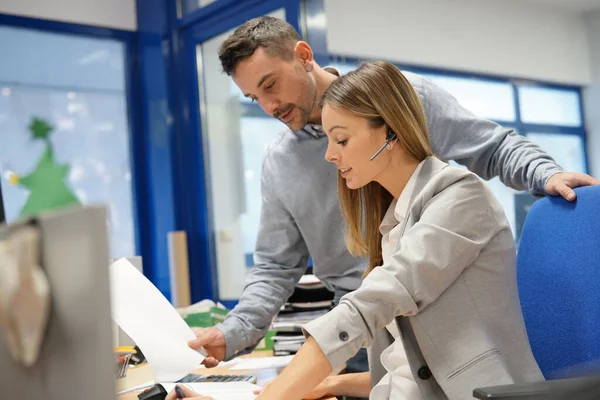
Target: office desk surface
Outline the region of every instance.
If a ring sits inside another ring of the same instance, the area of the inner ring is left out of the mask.
[[[257,377],[257,385],[263,385],[275,377],[282,372],[283,368],[275,368],[255,370],[239,370],[231,371],[230,369],[233,365],[228,366],[211,368],[210,369],[204,368],[199,369],[193,372],[194,374],[205,375],[252,375]],[[120,391],[129,387],[133,387],[152,379],[151,372],[147,366],[141,366],[129,371],[127,376],[117,385]],[[269,350],[265,351],[255,351],[252,353],[239,358],[243,358],[268,357],[273,355],[272,351]],[[138,400],[137,396],[137,392],[132,392],[117,396],[117,400]],[[325,400],[336,400],[335,397],[322,398]],[[140,380],[139,376],[145,376],[150,378]],[[335,371],[338,373],[341,371]]]

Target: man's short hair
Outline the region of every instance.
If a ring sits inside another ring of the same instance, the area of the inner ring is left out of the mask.
[[[221,45],[219,49],[219,58],[222,65],[223,71],[229,75],[232,75],[240,62],[253,54],[257,48],[262,47],[269,55],[287,60],[293,59],[294,45],[302,39],[290,24],[280,19],[268,16],[262,16],[249,20],[235,30],[233,34],[226,39]]]

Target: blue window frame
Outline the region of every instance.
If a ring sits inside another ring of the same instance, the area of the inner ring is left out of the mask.
[[[190,280],[192,301],[198,301],[205,298],[219,299],[218,274],[216,263],[215,236],[215,224],[212,219],[210,159],[206,150],[208,133],[204,132],[198,90],[199,79],[198,74],[197,46],[202,43],[233,28],[254,17],[267,14],[281,8],[285,9],[286,18],[299,32],[300,8],[300,1],[269,0],[265,1],[251,0],[217,0],[213,2],[192,1],[184,2],[185,10],[181,8],[182,2],[173,2],[170,11],[170,46],[173,56],[169,69],[170,80],[175,90],[174,104],[183,105],[173,108],[177,142],[175,146],[179,158],[174,186],[177,208],[174,225],[187,232],[189,245]]]

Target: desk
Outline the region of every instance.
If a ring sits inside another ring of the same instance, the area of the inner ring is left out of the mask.
[[[192,372],[195,374],[204,375],[252,375],[257,377],[257,384],[262,386],[270,380],[276,377],[282,372],[283,368],[277,368],[254,370],[241,370],[230,371],[231,366],[226,366],[207,369],[203,368]],[[129,370],[128,375],[117,383],[118,391],[144,383],[152,379],[151,369],[145,365],[135,368]],[[272,356],[273,352],[269,349],[264,351],[255,351],[250,354],[239,357],[244,358],[267,357]],[[136,391],[117,396],[117,400],[138,400]],[[323,398],[323,400],[336,400],[335,396],[327,398]],[[335,374],[339,374],[342,371],[334,371]]]

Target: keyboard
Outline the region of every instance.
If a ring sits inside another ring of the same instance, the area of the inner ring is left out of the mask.
[[[257,379],[255,376],[249,375],[205,375],[189,374],[180,380],[179,383],[220,383],[239,382],[243,382],[256,383]]]

